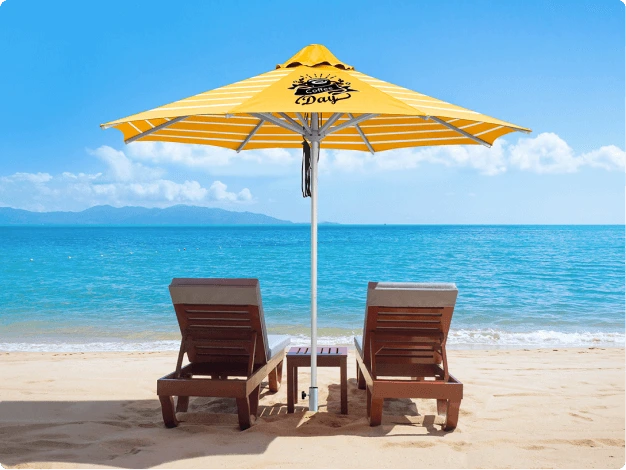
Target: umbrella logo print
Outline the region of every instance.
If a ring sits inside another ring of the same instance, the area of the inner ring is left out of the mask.
[[[295,101],[296,104],[305,105],[328,102],[334,104],[338,101],[351,98],[351,92],[356,92],[357,90],[350,88],[350,82],[345,82],[343,79],[332,76],[321,77],[307,75],[301,77],[293,82],[292,86],[287,89],[294,89],[294,94],[298,97]]]

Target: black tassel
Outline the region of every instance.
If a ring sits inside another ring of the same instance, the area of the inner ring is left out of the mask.
[[[311,197],[311,151],[310,146],[306,140],[303,140],[302,144],[303,148],[302,173],[302,180],[301,184],[302,194],[304,198]]]

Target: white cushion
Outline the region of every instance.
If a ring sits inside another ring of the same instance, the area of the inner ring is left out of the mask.
[[[355,336],[354,339],[354,343],[358,354],[362,357],[363,355],[363,349],[362,345],[363,341],[362,336]]]
[[[276,335],[268,334],[267,339],[269,352],[269,356],[268,360],[274,357],[278,354],[285,350],[285,349],[290,343],[290,337],[287,335]]]
[[[457,298],[458,290],[455,284],[451,283],[410,283],[372,282],[368,285],[367,306],[404,307],[454,307]]]
[[[169,287],[170,293],[174,304],[192,304],[237,305],[260,305],[260,289],[258,279],[216,279],[212,278],[208,279],[196,278],[174,278]]]

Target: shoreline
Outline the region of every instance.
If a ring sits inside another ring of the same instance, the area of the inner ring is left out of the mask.
[[[138,349],[128,350],[113,350],[91,351],[76,350],[68,351],[24,351],[20,350],[10,351],[0,349],[0,356],[16,356],[17,358],[28,359],[32,356],[41,357],[45,357],[70,356],[79,354],[90,356],[111,355],[128,356],[152,354],[172,357],[176,358],[180,347],[180,342],[177,342],[175,349],[158,349],[142,350]],[[624,354],[626,360],[626,347],[622,346],[600,346],[545,346],[541,347],[525,346],[453,348],[447,347],[447,351],[454,351],[454,354],[490,353],[499,351],[512,352],[552,352],[556,351],[576,353],[580,353],[588,351],[620,351]],[[348,346],[348,355],[354,355],[356,351],[353,344],[336,344],[333,346]],[[292,342],[287,349],[293,346],[309,346],[311,343],[296,343]]]
[[[565,332],[540,330],[525,332],[506,332],[495,330],[451,330],[448,338],[447,349],[461,351],[480,350],[510,350],[563,348],[624,348],[626,340],[624,331],[602,332]],[[178,351],[180,344],[180,336],[175,333],[165,339],[147,339],[137,340],[113,337],[99,338],[80,337],[80,341],[74,340],[75,336],[63,336],[58,339],[47,338],[36,341],[13,341],[5,339],[0,342],[0,353],[9,352],[78,352],[82,351],[101,352],[141,352]],[[344,335],[318,335],[318,346],[354,346],[353,337],[362,333],[354,331]],[[294,346],[310,346],[310,339],[308,335],[270,329],[269,334],[288,334],[292,339],[290,343]]]
[[[153,343],[142,344],[138,348],[136,343],[130,343],[126,346],[116,347],[125,343],[83,343],[55,344],[10,343],[0,344],[0,355],[15,354],[45,354],[84,353],[99,354],[103,353],[122,354],[145,353],[166,353],[177,352],[180,347],[180,341],[172,341],[170,347],[153,347]],[[625,348],[624,344],[604,344],[600,343],[592,346],[566,345],[555,344],[551,345],[487,345],[483,344],[475,345],[447,345],[447,351],[467,352],[478,351],[486,352],[491,351],[530,351],[553,350],[592,350],[601,349],[620,350]],[[354,349],[354,341],[349,343],[318,343],[318,347],[336,346]],[[303,347],[310,346],[310,342],[291,341],[290,346],[299,346]],[[13,345],[6,348],[7,344]],[[155,342],[159,344],[164,342]]]
[[[624,465],[625,399],[624,393],[625,371],[624,348],[591,347],[520,350],[449,350],[450,372],[465,384],[458,429],[451,433],[442,433],[434,400],[386,400],[382,426],[370,428],[365,417],[365,392],[356,388],[354,352],[351,348],[348,363],[348,415],[339,415],[339,377],[336,368],[319,368],[320,413],[308,413],[305,401],[300,401],[293,416],[286,413],[286,376],[278,393],[272,394],[262,387],[259,417],[248,431],[238,431],[235,400],[227,398],[191,398],[189,413],[179,413],[180,427],[166,430],[161,419],[160,406],[155,393],[156,380],[175,368],[175,351],[138,352],[0,353],[0,373],[3,379],[0,407],[0,463],[6,468],[146,467],[201,468],[256,467],[372,468],[383,467],[408,468],[619,468]],[[300,384],[307,384],[308,368],[300,372]]]

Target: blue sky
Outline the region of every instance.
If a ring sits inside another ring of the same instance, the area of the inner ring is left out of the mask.
[[[40,210],[80,210],[97,204],[163,206],[181,203],[259,212],[299,222],[309,221],[309,201],[300,197],[300,152],[228,152],[210,147],[190,148],[168,145],[125,144],[116,130],[101,131],[98,124],[271,70],[307,44],[319,42],[364,73],[533,129],[532,135],[510,134],[489,150],[473,146],[382,153],[374,157],[359,153],[323,152],[320,179],[320,220],[357,223],[624,223],[625,58],[624,6],[620,1],[506,2],[484,1],[316,3],[272,2],[121,2],[57,2],[6,0],[0,7],[0,206]]]

